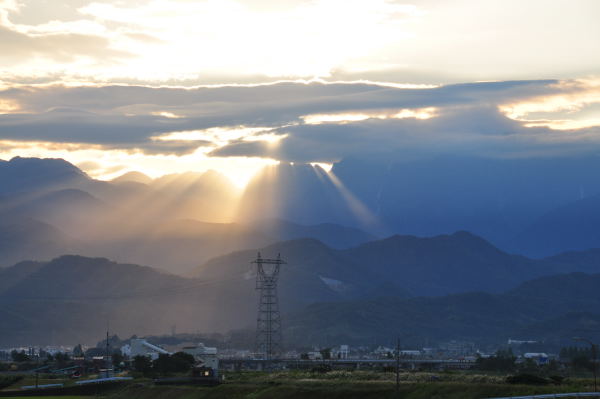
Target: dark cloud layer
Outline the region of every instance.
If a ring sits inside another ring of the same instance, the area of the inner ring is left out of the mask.
[[[268,85],[183,88],[157,88],[137,86],[67,87],[60,86],[12,88],[0,92],[0,99],[18,104],[20,113],[0,115],[0,139],[8,140],[95,144],[109,148],[138,149],[150,153],[188,153],[200,146],[210,145],[208,141],[161,141],[153,138],[167,132],[200,130],[217,127],[272,127],[274,134],[287,135],[277,143],[239,139],[213,150],[212,156],[257,156],[296,161],[331,161],[358,154],[384,154],[430,151],[478,151],[482,153],[519,154],[531,153],[537,147],[545,151],[566,133],[544,128],[528,128],[498,112],[498,105],[538,97],[579,90],[578,85],[559,85],[555,80],[540,81],[515,81],[462,84],[423,89],[407,89],[364,83],[308,84],[289,82]],[[436,107],[437,116],[426,120],[412,118],[396,119],[371,119],[350,123],[306,124],[301,117],[310,114],[345,113],[367,113],[385,110],[418,109]],[[596,134],[593,128],[578,133]]]

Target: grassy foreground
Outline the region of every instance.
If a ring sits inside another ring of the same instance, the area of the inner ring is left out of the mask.
[[[560,386],[550,385],[514,385],[506,383],[504,375],[482,374],[467,372],[428,373],[424,372],[404,373],[400,374],[400,390],[396,392],[395,374],[375,371],[334,371],[326,373],[314,373],[306,371],[284,371],[272,373],[253,372],[225,373],[225,384],[213,387],[173,386],[155,386],[151,380],[140,378],[97,397],[109,399],[285,399],[323,398],[331,399],[351,399],[355,398],[368,399],[480,399],[496,397],[554,393],[592,391],[592,381],[588,379],[570,379]],[[60,398],[85,399],[85,396],[63,396]],[[12,389],[16,388],[24,381],[19,381]],[[52,395],[44,399],[54,399]]]
[[[312,382],[303,384],[284,384],[269,386],[265,385],[235,384],[228,384],[212,388],[172,387],[153,387],[133,386],[107,397],[113,399],[144,399],[148,398],[165,399],[218,399],[223,398],[238,399],[298,399],[311,398],[346,399],[350,398],[379,399],[394,398],[417,399],[479,399],[497,396],[510,396],[562,392],[562,390],[521,386],[471,385],[456,383],[415,384],[403,384],[398,393],[388,384],[370,384],[366,383],[340,384],[317,383]]]
[[[496,376],[463,374],[435,375],[427,373],[407,373],[402,375],[399,392],[395,388],[395,376],[391,373],[351,372],[334,372],[321,375],[299,372],[267,373],[240,373],[227,375],[225,384],[212,388],[194,387],[176,387],[154,386],[149,383],[132,384],[121,390],[106,396],[107,399],[222,399],[302,399],[306,398],[349,399],[355,398],[368,399],[399,399],[478,399],[494,397],[582,391],[591,390],[590,381],[584,380],[574,380],[560,386],[543,386],[513,385],[505,383],[503,377]]]

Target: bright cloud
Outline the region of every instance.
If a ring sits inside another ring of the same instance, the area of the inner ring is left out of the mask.
[[[500,109],[510,118],[524,122],[526,126],[545,126],[561,130],[581,129],[600,125],[600,79],[584,79],[580,80],[559,82],[556,86],[561,88],[562,92],[550,95],[538,96],[522,101],[501,105]]]
[[[3,79],[18,83],[37,81],[175,84],[271,82],[275,80],[319,77],[331,80],[364,80],[403,83],[432,83],[482,80],[535,79],[549,76],[563,78],[575,78],[596,73],[600,60],[600,28],[595,18],[600,12],[600,3],[594,0],[521,1],[513,0],[492,0],[484,2],[461,0],[404,2],[395,0],[295,0],[291,1],[213,0],[194,1],[180,0],[68,0],[59,3],[45,0],[1,0],[0,5],[0,49],[5,56],[0,67]]]
[[[379,112],[361,113],[346,113],[324,114],[315,114],[300,116],[306,124],[339,123],[355,122],[373,118],[376,119],[386,119],[391,118],[400,119],[407,118],[428,119],[435,116],[436,109],[433,107],[430,108],[416,109],[389,110],[384,110]]]

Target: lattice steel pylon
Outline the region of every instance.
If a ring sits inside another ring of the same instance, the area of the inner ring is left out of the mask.
[[[256,289],[260,291],[260,296],[258,308],[256,340],[257,349],[257,353],[264,355],[266,360],[270,360],[279,355],[281,351],[282,340],[281,323],[279,308],[277,289],[277,282],[281,264],[287,264],[281,258],[280,254],[274,259],[263,259],[259,251],[256,259],[250,263],[257,264]]]

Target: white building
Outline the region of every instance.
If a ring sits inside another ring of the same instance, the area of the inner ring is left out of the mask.
[[[145,356],[150,358],[153,360],[157,359],[160,354],[171,354],[170,352],[158,346],[152,344],[143,339],[132,339],[129,345],[126,345],[121,348],[121,352],[125,355],[131,358],[138,356]]]
[[[219,365],[217,355],[217,347],[207,347],[200,343],[196,345],[192,346],[185,346],[180,350],[183,352],[191,355],[203,366],[211,368],[216,372]]]
[[[525,353],[523,356],[524,359],[530,359],[534,360],[538,365],[548,364],[549,358],[548,354],[544,353]]]
[[[340,345],[339,352],[339,358],[342,359],[348,359],[349,353],[349,346],[347,345]]]

